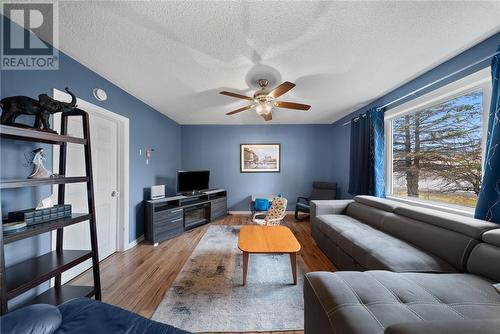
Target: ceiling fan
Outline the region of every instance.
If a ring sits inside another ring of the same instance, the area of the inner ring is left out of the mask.
[[[272,112],[275,107],[308,111],[311,106],[303,104],[291,102],[276,101],[276,99],[296,86],[294,83],[286,81],[270,91],[267,88],[269,81],[265,79],[261,79],[257,81],[261,88],[255,92],[254,96],[252,97],[225,91],[220,92],[220,94],[242,99],[253,101],[254,103],[227,113],[225,115],[232,115],[247,110],[253,109],[266,121],[272,120]]]

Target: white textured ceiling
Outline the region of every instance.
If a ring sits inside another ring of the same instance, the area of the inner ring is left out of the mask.
[[[272,123],[330,123],[490,36],[500,30],[500,2],[202,2],[151,2],[99,2],[59,1],[59,26],[61,50],[159,111],[181,124],[263,124],[263,120],[252,110],[228,117],[225,113],[249,103],[217,94],[222,89],[250,95],[255,89],[256,79],[263,77],[276,81],[292,81],[298,85],[279,100],[306,103],[313,106],[308,113],[285,109],[275,111]]]

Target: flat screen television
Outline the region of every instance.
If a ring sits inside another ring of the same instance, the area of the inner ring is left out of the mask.
[[[210,171],[206,170],[201,171],[179,171],[177,177],[177,193],[192,193],[201,191],[209,189],[209,179]]]

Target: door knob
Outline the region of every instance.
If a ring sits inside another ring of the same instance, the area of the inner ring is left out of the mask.
[[[119,196],[119,192],[117,191],[112,191],[111,193],[111,197],[118,197]]]

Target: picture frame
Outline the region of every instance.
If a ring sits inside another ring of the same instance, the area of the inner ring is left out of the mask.
[[[240,173],[280,173],[281,169],[281,144],[277,143],[242,143],[240,146]]]

